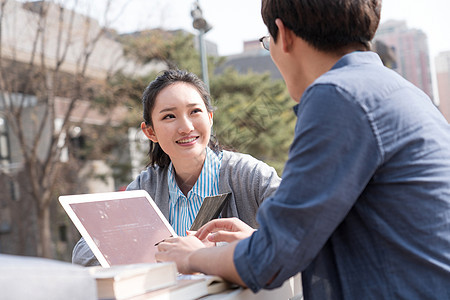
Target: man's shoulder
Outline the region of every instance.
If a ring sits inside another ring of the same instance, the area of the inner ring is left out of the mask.
[[[336,101],[336,99],[344,99],[364,107],[371,107],[383,100],[387,100],[400,91],[404,91],[408,90],[419,98],[423,96],[419,89],[406,80],[396,72],[380,64],[370,61],[366,62],[363,61],[344,64],[325,73],[314,81],[305,92],[305,99],[310,95],[324,95],[327,101]]]
[[[378,56],[374,53],[366,52],[354,52],[345,55],[339,58],[330,69],[318,77],[316,79],[313,84],[318,84],[332,82],[347,82],[348,77],[352,77],[357,76],[362,79],[365,78],[357,75],[362,72],[364,73],[372,69],[378,72],[382,71],[384,67],[381,61]]]

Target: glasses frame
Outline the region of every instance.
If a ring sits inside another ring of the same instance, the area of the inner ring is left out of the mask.
[[[259,40],[262,46],[265,50],[270,51],[270,35],[266,35],[266,36],[261,37]]]

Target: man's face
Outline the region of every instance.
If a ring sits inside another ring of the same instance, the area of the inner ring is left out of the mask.
[[[289,93],[291,97],[295,102],[299,102],[302,94],[303,93],[298,91],[298,87],[301,86],[301,82],[297,77],[298,71],[295,64],[293,62],[292,58],[294,58],[292,52],[288,52],[283,49],[283,42],[280,37],[280,30],[278,30],[278,37],[276,43],[271,36],[269,46],[271,58],[283,77]]]

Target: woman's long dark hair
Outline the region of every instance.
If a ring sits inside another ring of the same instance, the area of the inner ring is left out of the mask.
[[[211,103],[210,95],[205,85],[195,74],[182,70],[172,69],[174,70],[166,70],[148,85],[144,92],[142,97],[143,109],[143,116],[146,126],[153,126],[151,116],[157,95],[166,87],[175,83],[180,82],[191,84],[192,86],[196,88],[204,102],[208,112],[214,112]],[[170,158],[162,149],[159,144],[150,140],[150,146],[148,154],[150,159],[149,166],[157,165],[161,167],[167,167],[170,163]],[[216,152],[220,151],[220,147],[211,130],[211,137],[208,145],[212,150]]]

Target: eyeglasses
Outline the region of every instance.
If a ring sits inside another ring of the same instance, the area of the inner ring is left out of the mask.
[[[270,51],[270,36],[268,35],[266,36],[265,36],[259,39],[259,41],[260,41],[263,48],[269,51]]]

